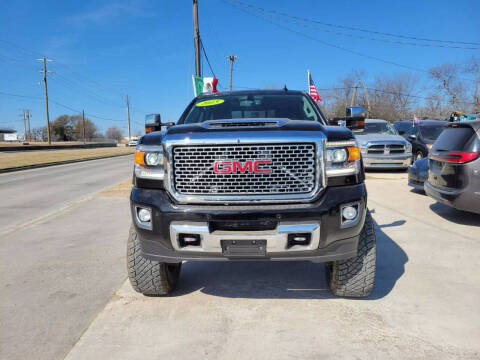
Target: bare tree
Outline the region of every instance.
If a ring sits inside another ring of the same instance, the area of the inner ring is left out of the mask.
[[[437,88],[446,92],[449,97],[449,102],[453,108],[461,108],[465,101],[462,100],[462,96],[464,92],[464,86],[463,82],[459,80],[458,76],[459,68],[456,64],[447,63],[445,64],[431,68],[429,72],[430,76],[437,84]]]
[[[123,136],[122,130],[119,128],[115,126],[109,127],[106,131],[105,137],[108,139],[113,139],[118,141],[122,140]]]
[[[415,91],[418,83],[418,76],[410,73],[401,73],[393,76],[390,80],[388,85],[388,89],[391,93],[397,112],[400,114],[401,118],[406,118],[412,106],[415,102],[415,98],[413,96]]]
[[[85,134],[86,140],[90,141],[94,138],[98,138],[97,129],[97,127],[89,118],[85,119]],[[83,138],[83,128],[84,126],[82,118],[80,115],[75,115],[77,116],[71,117],[75,119],[74,131],[74,135],[76,140],[82,140]]]
[[[480,57],[476,57],[472,56],[467,62],[465,66],[465,73],[474,75],[475,83],[474,81],[473,100],[473,107],[472,111],[476,113],[480,113],[480,97],[479,93],[480,81]]]

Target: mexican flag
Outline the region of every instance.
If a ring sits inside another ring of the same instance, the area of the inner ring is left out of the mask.
[[[216,87],[218,83],[218,79],[214,77],[198,77],[192,76],[193,84],[194,91],[195,97],[203,93],[214,93],[219,91],[216,88]]]

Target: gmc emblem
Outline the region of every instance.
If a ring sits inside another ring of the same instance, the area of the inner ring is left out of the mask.
[[[221,161],[216,161],[214,164],[214,172],[222,174],[231,173],[247,173],[245,172],[254,173],[271,173],[272,169],[264,166],[272,163],[272,160],[248,160],[242,163],[240,161],[232,160],[225,160]]]

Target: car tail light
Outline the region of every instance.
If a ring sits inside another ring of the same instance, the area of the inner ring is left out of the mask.
[[[442,161],[452,163],[456,163],[460,164],[467,163],[474,160],[479,156],[478,152],[448,152],[447,154],[439,156],[435,155],[430,155],[430,159]]]

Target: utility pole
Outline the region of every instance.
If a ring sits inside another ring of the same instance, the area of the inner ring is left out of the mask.
[[[359,84],[355,84],[354,86],[353,95],[352,93],[351,105],[349,106],[354,106],[356,101],[356,96],[358,85]]]
[[[129,141],[131,140],[131,136],[130,119],[130,113],[129,98],[127,93],[126,98],[127,113],[128,129],[128,133]]]
[[[83,109],[82,111],[82,115],[83,131],[83,141],[85,145],[86,143],[86,137],[85,120],[85,114]]]
[[[193,16],[194,34],[195,56],[195,61],[196,77],[201,77],[200,51],[200,35],[199,31],[198,14],[198,0],[193,0]]]
[[[31,141],[31,134],[30,121],[31,113],[30,109],[27,109],[26,112],[27,123],[28,135],[28,140]]]
[[[26,114],[25,109],[22,109],[23,120],[24,128],[24,141],[27,141],[27,137],[26,122]]]
[[[363,80],[361,80],[361,82],[365,92],[367,103],[367,118],[369,118],[371,113],[371,106],[368,91],[368,89],[365,84]]]
[[[51,137],[49,121],[49,113],[48,100],[47,79],[47,73],[51,73],[51,71],[47,71],[47,69],[46,65],[47,61],[53,61],[44,57],[40,59],[37,59],[37,61],[42,61],[43,63],[43,69],[38,71],[43,73],[43,77],[45,96],[46,117],[46,126],[48,142],[49,146],[51,143]]]
[[[232,80],[233,68],[233,64],[238,57],[239,56],[234,55],[230,55],[229,57],[230,63],[230,76],[229,87],[229,91],[232,91]]]

